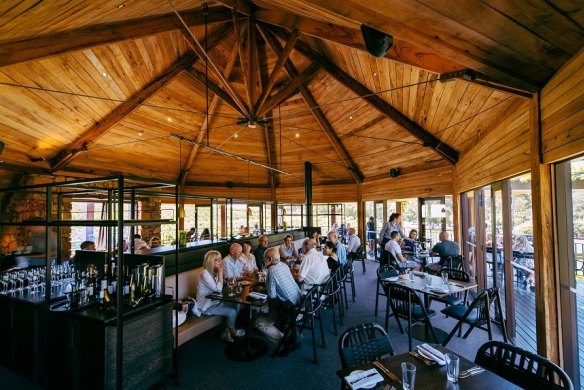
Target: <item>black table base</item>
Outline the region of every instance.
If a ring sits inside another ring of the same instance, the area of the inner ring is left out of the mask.
[[[234,343],[231,344],[226,347],[225,352],[226,357],[230,360],[237,361],[252,361],[264,355],[268,350],[268,345],[263,340],[250,336],[249,341],[249,348],[246,348],[246,342],[245,338],[236,338]]]
[[[434,327],[434,332],[439,340],[434,340],[433,336],[429,328],[424,324],[414,324],[411,328],[411,334],[415,339],[435,344],[441,344],[445,340],[448,335],[448,333],[441,329]]]

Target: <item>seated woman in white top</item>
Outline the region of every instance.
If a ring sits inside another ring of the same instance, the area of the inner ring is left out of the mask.
[[[257,272],[257,266],[255,256],[251,252],[252,245],[250,241],[244,241],[242,244],[242,253],[238,259],[243,263],[243,273],[246,274]]]
[[[222,316],[227,318],[227,327],[221,337],[225,341],[233,342],[233,336],[240,337],[245,335],[245,330],[238,329],[234,328],[238,310],[237,305],[223,302],[206,297],[213,292],[221,292],[223,288],[223,283],[224,279],[223,275],[222,258],[221,253],[217,251],[210,251],[205,254],[203,265],[204,271],[200,277],[196,295],[197,306],[202,313],[206,315],[215,315]]]
[[[279,251],[281,260],[298,259],[299,257],[297,250],[293,241],[293,237],[291,234],[287,234],[284,239],[284,243],[279,247]]]

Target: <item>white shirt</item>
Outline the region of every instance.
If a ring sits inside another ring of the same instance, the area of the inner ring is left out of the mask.
[[[208,295],[216,291],[222,291],[223,283],[219,283],[215,274],[208,270],[204,270],[200,277],[199,282],[197,289],[197,294],[196,298],[197,306],[204,314],[206,310],[211,308],[220,303],[219,301],[214,300],[207,298],[207,294]]]
[[[250,253],[250,259],[246,258],[245,254],[242,253],[239,258],[239,260],[243,265],[243,272],[253,272],[258,269],[257,268],[256,260],[254,254]]]
[[[325,258],[317,251],[313,248],[306,253],[300,266],[299,272],[299,276],[303,278],[303,291],[306,291],[315,284],[322,284],[326,281],[330,274],[330,272]]]
[[[356,235],[351,235],[348,240],[347,249],[347,253],[351,253],[352,252],[357,253],[358,250],[361,244],[361,242],[360,238]]]
[[[391,253],[396,259],[396,260],[400,261],[400,260],[397,255],[399,252],[400,256],[402,253],[400,245],[394,240],[390,240],[385,246],[385,250]]]
[[[230,277],[241,277],[243,274],[244,263],[237,259],[232,259],[230,255],[227,255],[223,260],[223,269],[225,278]]]

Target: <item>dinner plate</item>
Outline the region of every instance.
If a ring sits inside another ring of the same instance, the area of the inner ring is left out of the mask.
[[[373,388],[378,384],[376,383],[370,383],[369,385],[365,386],[358,387],[361,389],[369,389]],[[363,370],[355,370],[350,373],[350,375],[357,374],[363,372]]]

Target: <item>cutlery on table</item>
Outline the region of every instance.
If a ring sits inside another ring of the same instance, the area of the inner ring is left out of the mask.
[[[463,371],[460,373],[459,374],[459,378],[462,379],[470,377],[481,373],[485,371],[486,370],[482,368],[477,366],[470,369]]]
[[[377,370],[376,372],[372,373],[369,374],[360,378],[354,380],[348,383],[352,386],[358,382],[370,377],[372,377],[378,374]]]
[[[378,368],[388,377],[392,380],[396,382],[401,384],[401,380],[394,374],[390,371],[380,362],[376,360],[372,362],[373,365]]]
[[[426,365],[430,366],[434,364],[436,364],[436,362],[425,357],[418,353],[414,351],[410,351],[409,354],[414,357],[419,359],[425,363]]]

